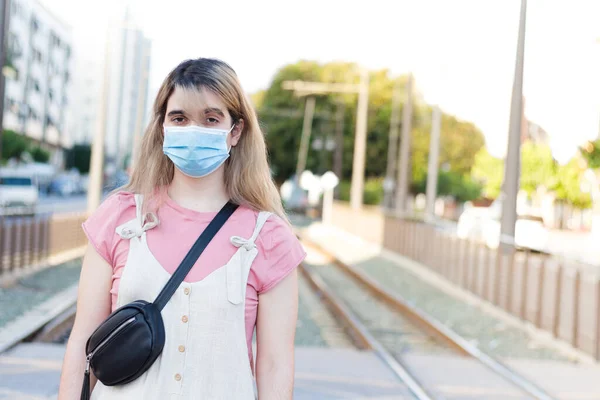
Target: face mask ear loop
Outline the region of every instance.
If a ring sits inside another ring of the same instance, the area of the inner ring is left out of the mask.
[[[235,127],[236,125],[234,122],[233,124],[229,131],[227,132],[226,137],[227,139],[227,137],[232,131]],[[229,145],[228,148],[228,154],[230,154],[230,152],[233,146]]]

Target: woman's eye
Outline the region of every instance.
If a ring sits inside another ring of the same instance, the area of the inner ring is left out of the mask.
[[[212,124],[217,124],[220,122],[215,118],[209,117],[208,119],[207,117],[207,122],[211,123]]]
[[[186,120],[185,119],[184,117],[176,117],[172,119],[173,122],[178,123],[182,123]]]

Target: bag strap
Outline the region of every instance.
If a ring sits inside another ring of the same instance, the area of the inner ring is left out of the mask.
[[[185,257],[177,269],[156,298],[154,303],[159,310],[163,309],[196,262],[199,257],[216,234],[239,206],[228,201],[204,230]]]

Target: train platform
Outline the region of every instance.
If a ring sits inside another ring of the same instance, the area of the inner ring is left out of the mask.
[[[551,396],[545,399],[568,400],[600,400],[600,365],[583,362],[512,326],[484,308],[472,304],[422,276],[404,259],[384,254],[378,249],[331,227],[313,224],[304,226],[302,233],[348,263],[382,283],[390,291],[394,291],[456,331],[467,340],[494,356],[523,378],[539,386]],[[374,351],[358,350],[347,339],[322,306],[319,295],[311,292],[309,286],[301,278],[299,318],[296,340],[296,370],[294,399],[306,400],[319,399],[416,399],[406,385]],[[435,399],[470,400],[523,400],[536,398],[512,385],[504,378],[471,358],[448,352],[409,350],[394,354],[410,373]],[[45,400],[56,399],[65,344],[33,342],[22,342],[8,349],[0,348],[0,400]],[[49,298],[41,297],[38,305],[17,319],[0,323],[0,345],[14,342],[14,334],[20,330],[22,335],[27,333],[28,326],[38,324],[43,315],[65,309],[75,300],[75,287],[68,279],[69,285]],[[18,290],[35,288],[50,291],[56,286],[42,286],[53,280],[48,271],[21,284]],[[313,270],[324,274],[326,261],[312,252],[309,245],[307,261]],[[78,273],[78,268],[71,266],[51,272],[61,281]],[[390,332],[375,332],[384,336],[399,333]]]
[[[402,382],[372,352],[344,349],[297,347],[296,352],[296,370],[294,399],[301,400],[374,399],[382,400],[403,399],[414,399]],[[419,354],[409,354],[405,360],[426,387],[440,398],[458,400],[523,400],[532,398],[516,390],[508,390],[499,378],[472,366],[472,361],[462,357]],[[56,399],[64,346],[55,344],[23,343],[0,356],[0,400],[49,400]],[[547,382],[547,388],[558,400],[597,400],[600,393],[600,368],[587,368],[553,362],[543,362],[512,360],[510,365],[527,376]]]
[[[332,399],[398,399],[409,398],[405,387],[381,361],[372,353],[348,349],[332,349],[300,347],[296,349],[296,371],[294,399],[303,400]],[[32,343],[23,343],[0,356],[0,400],[48,400],[56,398],[64,349],[64,345]]]

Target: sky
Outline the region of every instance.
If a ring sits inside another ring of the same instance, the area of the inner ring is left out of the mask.
[[[494,155],[501,156],[505,153],[515,61],[520,0],[372,0],[368,1],[306,0],[293,2],[282,0],[221,0],[214,2],[191,0],[39,0],[72,28],[76,53],[101,59],[107,21],[122,15],[128,2],[136,23],[153,42],[150,90],[152,97],[169,71],[185,58],[218,57],[229,63],[237,72],[246,91],[251,93],[269,86],[272,77],[282,66],[304,59],[322,62],[351,61],[372,69],[388,69],[394,74],[414,73],[418,89],[429,103],[438,103],[445,112],[476,124],[484,133],[487,146]],[[600,0],[528,0],[524,86],[527,117],[541,126],[550,134],[554,157],[565,163],[584,141],[598,137],[600,122]]]

